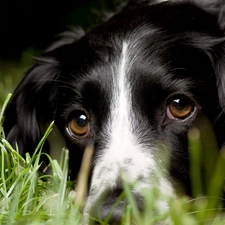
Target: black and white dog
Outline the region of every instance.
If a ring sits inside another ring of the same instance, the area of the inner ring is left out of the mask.
[[[112,205],[123,189],[119,172],[124,171],[129,181],[137,183],[132,190],[139,208],[143,207],[141,192],[143,188],[155,186],[153,177],[158,176],[158,188],[161,193],[173,196],[175,184],[180,183],[185,187],[186,193],[191,194],[190,187],[188,146],[187,133],[202,116],[207,117],[213,127],[205,126],[204,130],[213,129],[219,149],[225,141],[225,17],[225,8],[223,1],[185,0],[164,1],[156,0],[133,0],[119,13],[114,16],[107,22],[86,34],[71,34],[49,48],[36,62],[18,86],[6,111],[4,126],[7,138],[14,145],[16,141],[22,154],[28,151],[32,152],[43,135],[44,130],[51,121],[55,120],[55,133],[60,133],[63,144],[57,142],[58,138],[53,133],[44,147],[44,151],[49,152],[53,155],[56,148],[61,148],[64,144],[69,150],[70,158],[69,162],[70,178],[75,180],[80,167],[84,148],[89,144],[94,144],[94,153],[88,198],[85,213],[104,219]],[[120,220],[122,209],[122,204],[117,207],[112,216],[112,221]],[[165,171],[163,154],[170,155],[170,167]],[[103,201],[102,196],[109,193]],[[96,210],[97,205],[101,205],[100,209]],[[166,203],[161,203],[166,207]]]

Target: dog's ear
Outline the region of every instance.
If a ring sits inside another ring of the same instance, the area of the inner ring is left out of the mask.
[[[18,86],[13,95],[11,100],[8,105],[5,112],[5,120],[3,124],[6,136],[9,142],[13,144],[14,147],[16,142],[17,143],[21,154],[28,152],[32,153],[37,145],[41,138],[41,125],[50,121],[54,120],[54,116],[55,100],[57,97],[56,82],[60,72],[58,68],[59,64],[55,59],[49,58],[43,58],[37,60],[36,64],[29,70],[24,78]]]
[[[55,41],[47,48],[46,52],[49,52],[54,50],[64,45],[67,45],[73,43],[78,40],[85,35],[85,31],[81,28],[79,27],[75,27],[77,28],[72,28],[69,30],[65,32],[59,34],[55,36],[56,41]]]
[[[57,36],[57,41],[52,44],[45,52],[42,57],[38,58],[35,64],[27,73],[14,92],[11,100],[6,109],[5,113],[4,130],[8,141],[15,146],[16,142],[17,143],[21,154],[28,152],[32,153],[39,142],[49,123],[50,123],[54,120],[57,106],[57,98],[58,94],[57,89],[57,85],[61,73],[60,69],[61,67],[60,60],[55,56],[60,55],[59,51],[65,46],[69,45],[79,40],[84,35],[84,31],[80,29],[74,29]],[[44,147],[48,148],[47,143]]]
[[[225,112],[225,3],[221,3],[220,5],[220,9],[218,13],[218,23],[223,35],[223,36],[218,42],[216,47],[215,45],[213,49],[214,51],[213,63],[215,71],[215,72],[217,79],[218,92],[220,101],[222,107],[224,112]]]
[[[225,2],[222,3],[220,5],[219,20],[218,20],[220,27],[224,32],[225,35]]]
[[[209,1],[197,0],[192,0],[196,4],[215,18],[214,30],[215,32],[214,36],[208,37],[204,36],[204,37],[194,37],[195,43],[201,49],[208,55],[210,59],[215,72],[215,73],[217,84],[218,93],[220,104],[224,112],[225,112],[225,2],[222,0]]]

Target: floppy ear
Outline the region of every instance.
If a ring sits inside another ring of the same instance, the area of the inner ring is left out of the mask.
[[[218,93],[220,104],[224,112],[225,112],[225,41],[224,39],[223,45],[220,49],[220,50],[224,51],[219,53],[220,55],[216,61],[215,63],[214,61],[214,67],[217,81]]]
[[[220,103],[224,112],[225,112],[225,3],[221,4],[218,20],[219,27],[220,27],[223,34],[223,38],[222,36],[220,43],[217,45],[216,52],[216,58],[214,61],[214,66],[217,79],[218,92],[220,101]]]
[[[72,44],[78,40],[84,35],[84,31],[81,29],[73,29],[57,36],[57,41],[50,46],[46,51],[44,57],[37,59],[36,63],[27,73],[16,89],[10,102],[5,112],[4,130],[8,141],[13,145],[18,144],[19,150],[22,155],[24,155],[26,151],[32,153],[42,137],[49,123],[50,123],[54,120],[57,107],[57,84],[61,72],[60,69],[61,65],[54,55],[60,57],[59,49],[66,45]],[[44,151],[48,150],[47,142],[44,147]]]
[[[222,4],[222,2],[220,8],[219,20],[220,21],[218,21],[221,28],[225,33],[225,3]]]
[[[215,32],[215,36],[207,37],[203,37],[203,39],[195,37],[196,38],[194,38],[197,44],[210,58],[215,71],[215,73],[217,84],[218,93],[220,104],[222,108],[224,113],[225,113],[225,2],[222,0],[209,1],[197,0],[192,0],[194,3],[207,12],[211,14],[215,17],[215,22],[214,27],[217,31]]]
[[[7,139],[14,147],[17,142],[21,155],[25,154],[26,151],[32,153],[40,140],[43,134],[41,134],[41,125],[54,120],[54,110],[56,106],[55,100],[57,96],[56,82],[60,72],[58,68],[59,64],[55,59],[49,58],[43,58],[38,60],[34,66],[29,70],[24,78],[18,86],[14,93],[10,102],[5,112],[5,120],[3,125]]]

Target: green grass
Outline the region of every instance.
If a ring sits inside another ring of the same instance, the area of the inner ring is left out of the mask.
[[[48,129],[37,147],[33,156],[27,153],[25,159],[20,156],[18,149],[13,149],[5,138],[2,125],[4,109],[10,97],[9,95],[4,104],[1,102],[0,109],[2,108],[0,115],[0,220],[1,225],[19,224],[40,225],[77,225],[81,224],[82,212],[79,207],[74,204],[75,191],[74,190],[75,182],[67,181],[68,163],[68,152],[65,148],[60,162],[53,160],[49,157],[52,170],[52,174],[41,174],[39,171],[41,164],[40,158],[43,153],[41,151],[43,144],[52,129],[52,124]],[[225,217],[222,202],[222,190],[224,185],[225,163],[225,151],[223,148],[218,155],[212,155],[212,152],[216,152],[213,138],[209,138],[209,142],[206,147],[202,143],[200,136],[201,130],[195,129],[189,133],[189,141],[194,200],[182,195],[175,198],[169,198],[161,195],[156,188],[143,192],[145,200],[145,210],[140,215],[131,193],[131,186],[123,180],[124,191],[118,200],[126,198],[129,203],[124,213],[122,224],[128,225],[134,223],[140,225],[146,225],[161,224],[162,221],[169,221],[175,225],[225,225]],[[16,75],[19,74],[28,66],[30,61],[28,61],[15,69],[13,78],[9,78],[10,70],[6,73],[0,87],[2,95],[5,98],[7,92],[13,90],[20,77]],[[160,210],[157,201],[165,197],[171,206],[168,210],[161,214],[155,213]],[[206,171],[207,177],[202,177],[202,171]],[[108,220],[100,222],[106,225]],[[205,189],[206,181],[209,185]],[[15,64],[9,64],[10,67]],[[210,157],[212,162],[210,164]]]
[[[42,154],[41,149],[45,140],[52,129],[52,124],[48,129],[39,144],[35,150],[35,154],[31,156],[27,153],[25,158],[21,157],[17,149],[13,149],[11,145],[6,141],[2,126],[3,114],[6,104],[10,97],[10,94],[2,108],[0,116],[0,129],[1,133],[0,146],[1,153],[0,158],[0,224],[4,224],[8,225],[13,224],[25,224],[34,225],[38,224],[45,225],[54,225],[63,224],[72,225],[80,224],[82,213],[74,203],[74,193],[72,181],[67,181],[68,163],[68,151],[64,150],[61,162],[57,162],[49,157],[52,170],[52,175],[43,175],[38,172],[41,164],[40,158]],[[131,224],[133,220],[140,225],[148,225],[159,224],[160,222],[169,220],[173,225],[192,225],[201,224],[220,225],[225,224],[225,220],[221,202],[221,190],[223,185],[225,164],[225,151],[222,150],[217,159],[211,179],[211,184],[207,191],[210,197],[203,196],[201,176],[197,177],[196,181],[193,177],[195,192],[194,190],[195,198],[191,200],[184,196],[167,199],[171,207],[165,212],[161,214],[157,214],[158,208],[157,201],[162,197],[157,189],[146,190],[143,194],[145,196],[146,206],[144,211],[141,215],[138,210],[131,193],[131,188],[129,184],[124,181],[124,192],[119,198],[126,198],[129,204],[124,214],[124,218],[122,224]],[[193,176],[200,174],[199,170],[202,163],[201,157],[199,157],[200,145],[199,130],[194,130],[190,135],[191,156],[192,162]],[[107,225],[107,221],[101,223]]]
[[[43,175],[38,172],[41,164],[40,159],[42,153],[41,149],[45,140],[52,129],[52,124],[46,132],[39,144],[35,150],[35,154],[31,156],[27,153],[25,158],[22,158],[18,152],[18,149],[14,150],[11,146],[5,139],[3,130],[1,126],[0,152],[1,151],[0,159],[1,163],[0,174],[0,224],[66,224],[79,224],[80,215],[77,208],[73,203],[73,198],[69,197],[73,195],[73,190],[69,187],[70,183],[67,183],[68,161],[68,151],[64,150],[63,162],[62,160],[59,164],[57,161],[50,159],[50,162],[52,170],[52,175]],[[6,105],[3,105],[0,119],[2,124],[2,114]]]

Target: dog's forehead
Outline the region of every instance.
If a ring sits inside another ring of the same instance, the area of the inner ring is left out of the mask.
[[[211,76],[213,69],[211,65],[210,58],[205,54],[203,50],[191,44],[191,37],[173,36],[168,36],[164,34],[154,26],[148,27],[142,26],[128,33],[127,36],[121,37],[114,35],[105,47],[101,43],[101,38],[98,45],[92,46],[93,55],[89,54],[90,58],[85,60],[93,63],[87,74],[89,82],[91,79],[94,83],[109,89],[112,91],[112,88],[119,76],[122,60],[125,59],[124,70],[126,82],[132,87],[137,86],[142,86],[146,84],[151,85],[162,85],[161,88],[170,89],[174,92],[178,89],[188,90],[189,86],[194,82],[202,80],[204,82],[207,76]],[[167,83],[171,85],[162,86]],[[124,53],[124,47],[126,50]],[[84,82],[86,77],[85,75]]]
[[[81,63],[75,64],[75,71],[71,72],[71,76],[75,79],[73,91],[79,94],[78,99],[82,98],[84,103],[88,102],[86,107],[95,108],[95,112],[109,110],[107,105],[112,105],[112,101],[109,102],[113,95],[117,94],[121,84],[121,73],[127,91],[133,96],[130,96],[131,103],[137,102],[144,97],[157,101],[152,105],[156,105],[165,99],[169,94],[177,92],[190,92],[190,88],[193,88],[195,83],[199,83],[198,87],[206,85],[206,78],[211,76],[213,69],[211,65],[210,60],[202,51],[188,44],[190,39],[177,36],[168,37],[157,28],[151,25],[147,27],[145,25],[128,32],[126,36],[113,35],[105,40],[100,39],[98,43],[93,44],[92,40],[88,39],[91,43],[83,52],[79,59]]]
[[[198,89],[202,87],[198,93],[203,96],[208,87],[206,87],[206,80],[212,77],[213,69],[209,58],[200,47],[194,44],[198,38],[201,44],[201,34],[204,34],[205,41],[210,29],[215,29],[205,25],[205,21],[210,20],[204,12],[189,5],[187,7],[167,5],[167,4],[160,6],[157,5],[151,6],[147,9],[135,10],[136,15],[130,15],[132,12],[124,12],[114,17],[107,23],[91,32],[74,44],[67,46],[65,67],[68,73],[67,78],[73,80],[73,89],[78,95],[77,100],[83,99],[81,104],[88,108],[95,108],[95,112],[103,111],[103,115],[113,107],[113,96],[121,94],[121,73],[125,87],[124,87],[130,94],[130,104],[138,102],[146,96],[151,100],[157,100],[151,105],[156,105],[165,99],[170,93],[181,92],[191,92],[190,88],[196,87],[192,84],[198,83]],[[164,17],[168,18],[169,15],[170,21],[165,21]],[[195,18],[190,21],[190,17]],[[214,81],[210,84],[214,86]],[[213,18],[211,23],[215,22]],[[143,12],[142,16],[139,12]],[[187,27],[183,27],[186,23]]]
[[[185,5],[163,3],[147,7],[140,7],[132,11],[124,12],[114,17],[104,25],[99,27],[90,33],[81,40],[82,46],[89,46],[85,51],[81,47],[79,51],[84,51],[85,62],[89,61],[88,65],[92,64],[93,74],[98,75],[95,71],[99,71],[104,80],[104,74],[109,74],[113,72],[118,65],[123,49],[124,43],[128,44],[126,54],[127,54],[129,70],[132,74],[139,69],[148,73],[163,74],[168,70],[168,65],[174,69],[184,69],[191,66],[189,62],[199,61],[195,55],[202,51],[200,43],[207,42],[207,35],[214,29],[215,36],[219,35],[219,31],[216,19],[200,9],[189,4]],[[197,45],[195,46],[195,42],[199,42],[199,50]],[[205,39],[200,38],[203,34]],[[86,62],[83,67],[87,66]]]

